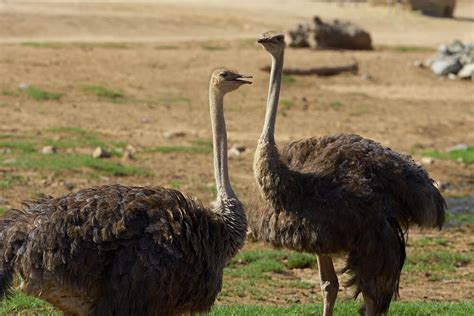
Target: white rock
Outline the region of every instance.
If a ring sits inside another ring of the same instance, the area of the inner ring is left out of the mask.
[[[463,79],[472,79],[474,76],[474,63],[472,63],[464,66],[458,73],[458,77],[462,78]]]
[[[457,78],[457,76],[455,74],[451,73],[448,74],[448,79],[452,80],[456,80]]]
[[[175,130],[177,131],[168,131],[163,133],[163,136],[167,139],[177,138],[182,137],[184,137],[188,134],[184,131],[180,130]]]
[[[41,153],[44,154],[53,154],[57,152],[57,148],[53,146],[45,146],[41,149]]]
[[[453,146],[447,149],[448,152],[464,150],[467,150],[468,149],[468,145],[464,144],[459,144],[454,146]]]
[[[229,157],[236,158],[240,156],[246,149],[246,147],[242,145],[234,144],[228,151],[228,153]]]
[[[25,91],[23,90],[28,90],[29,86],[29,84],[25,83],[20,83],[19,85],[19,89]]]
[[[420,161],[422,162],[420,163],[427,165],[432,164],[436,161],[433,158],[429,157],[422,157]]]
[[[104,149],[100,147],[97,147],[92,154],[92,157],[95,158],[107,158],[111,157],[111,156],[110,152],[109,152]]]

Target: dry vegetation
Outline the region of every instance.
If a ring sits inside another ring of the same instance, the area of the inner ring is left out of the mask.
[[[94,185],[113,183],[166,186],[180,189],[210,203],[214,195],[209,118],[207,103],[207,81],[211,68],[223,65],[254,75],[254,85],[238,90],[225,101],[230,144],[242,144],[248,149],[243,155],[230,161],[231,178],[241,199],[246,202],[252,181],[252,155],[263,120],[268,74],[257,70],[270,61],[250,35],[271,28],[285,28],[278,24],[284,8],[274,8],[271,15],[258,19],[255,13],[244,19],[251,5],[244,1],[243,9],[229,14],[229,18],[215,16],[211,19],[211,9],[222,14],[226,8],[203,5],[194,11],[177,11],[178,5],[150,6],[147,20],[137,26],[134,34],[123,34],[123,39],[106,40],[114,26],[119,34],[124,22],[136,21],[145,15],[142,5],[108,6],[103,22],[89,12],[99,12],[103,5],[78,6],[73,10],[63,5],[52,5],[48,14],[43,6],[33,18],[31,7],[0,4],[0,40],[0,122],[0,212],[19,205],[21,200],[44,195],[60,195]],[[380,26],[382,34],[394,34],[374,12],[393,15],[412,23],[426,23],[428,32],[415,44],[409,34],[377,42],[380,35],[375,34],[377,48],[374,52],[321,52],[287,49],[286,64],[291,67],[336,65],[358,60],[361,74],[370,74],[371,80],[363,80],[360,75],[346,74],[328,78],[288,76],[284,78],[277,129],[277,139],[282,143],[292,139],[341,132],[354,132],[379,141],[399,151],[413,154],[418,160],[427,155],[435,157],[434,163],[425,165],[433,177],[440,182],[447,197],[474,196],[474,167],[471,148],[464,153],[446,154],[447,147],[462,143],[474,146],[474,122],[473,95],[465,92],[472,88],[472,83],[441,79],[424,70],[413,67],[413,61],[431,56],[433,45],[469,26],[473,22],[432,20],[409,13],[394,13],[381,9],[348,7],[360,23],[364,12],[370,14],[369,28]],[[451,215],[449,227],[441,232],[414,230],[409,236],[408,258],[401,280],[401,300],[416,302],[414,309],[429,314],[445,315],[450,308],[433,303],[467,301],[474,299],[474,230],[473,205],[463,212]],[[313,256],[272,249],[260,243],[250,241],[226,270],[224,288],[217,304],[216,314],[232,315],[224,306],[238,304],[291,305],[295,313],[319,312],[319,306],[309,305],[321,302],[318,277]],[[51,313],[51,309],[43,303],[17,295],[14,301],[0,306],[0,313],[15,314],[22,310],[27,314]],[[106,148],[113,154],[111,158],[102,160],[92,159],[89,155],[97,145]],[[137,150],[134,160],[123,161],[120,157],[128,144]],[[432,29],[451,26],[449,33],[434,39],[430,36]],[[48,145],[58,147],[58,153],[50,155],[41,155],[41,148]],[[394,313],[409,314],[412,307],[400,304],[394,306]],[[131,43],[130,38],[140,32],[150,40]],[[172,131],[184,131],[184,136],[168,139],[163,134]],[[459,315],[472,313],[472,304],[461,305]],[[239,307],[239,314],[251,314],[259,311]],[[227,29],[209,31],[212,21]],[[339,311],[345,315],[344,308],[354,311],[354,305],[344,303]],[[340,7],[328,6],[328,15],[336,15]],[[230,40],[202,38],[202,33],[214,38],[222,38],[229,32]],[[153,13],[166,15],[168,20],[154,19]],[[163,22],[167,27],[153,31],[147,26],[162,26]],[[99,30],[96,37],[87,33],[94,27]],[[301,14],[281,23],[292,24]],[[340,298],[349,297],[350,291],[342,290]],[[57,15],[54,21],[46,20],[49,14]],[[19,89],[20,83],[28,83],[28,89]],[[184,23],[184,27],[178,30],[177,23]],[[31,31],[41,26],[41,33]],[[59,38],[73,39],[66,43]]]

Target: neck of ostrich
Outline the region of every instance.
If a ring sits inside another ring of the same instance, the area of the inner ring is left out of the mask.
[[[213,139],[214,167],[214,171],[217,190],[217,199],[214,207],[214,211],[223,222],[227,235],[221,236],[222,240],[225,245],[225,250],[223,254],[225,257],[225,264],[243,246],[247,232],[247,220],[243,206],[236,196],[231,186],[228,173],[227,154],[227,137],[223,106],[223,93],[213,87],[211,82],[211,87],[209,92],[211,120]]]
[[[277,111],[280,91],[284,52],[275,56],[272,54],[272,63],[266,111],[264,127],[258,142],[254,159],[254,175],[260,192],[265,199],[276,207],[285,199],[281,198],[288,194],[287,190],[291,187],[291,178],[286,165],[282,163],[275,143],[274,135]]]
[[[267,100],[266,112],[264,125],[262,133],[260,137],[260,142],[275,144],[274,136],[278,106],[280,92],[282,72],[283,66],[284,52],[282,50],[281,54],[276,55],[272,55],[272,61],[270,79]]]
[[[214,170],[218,200],[238,199],[237,198],[231,186],[228,172],[227,145],[227,137],[226,126],[224,117],[223,102],[224,95],[218,90],[211,87],[210,92],[210,109],[213,140]]]

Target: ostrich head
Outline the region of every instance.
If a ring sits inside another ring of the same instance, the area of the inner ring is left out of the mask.
[[[217,90],[219,92],[223,95],[229,92],[233,91],[237,89],[242,85],[247,84],[251,84],[252,82],[244,79],[247,78],[252,78],[252,76],[244,75],[238,73],[224,68],[219,68],[212,71],[210,83],[213,90]]]
[[[284,35],[282,33],[273,31],[269,31],[264,33],[263,33],[261,37],[256,41],[261,44],[262,44],[263,48],[272,55],[274,56],[280,54],[284,51],[285,45]]]

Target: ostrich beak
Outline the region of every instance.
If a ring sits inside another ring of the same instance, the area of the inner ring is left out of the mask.
[[[252,76],[248,75],[239,75],[238,77],[233,80],[241,82],[245,84],[252,84],[252,82],[244,79],[245,78],[253,78]]]

